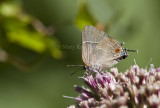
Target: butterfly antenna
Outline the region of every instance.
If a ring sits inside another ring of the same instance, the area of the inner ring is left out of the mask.
[[[79,71],[81,67],[79,67],[79,68],[75,70],[75,71],[70,74],[71,76],[75,74],[77,71],[78,73],[78,69]]]
[[[67,67],[79,67],[79,68],[75,70],[75,71],[70,74],[71,76],[75,74],[78,70],[80,70],[81,67],[84,67],[84,65],[67,65]]]
[[[80,67],[85,65],[66,65],[68,67],[79,67],[80,66]]]
[[[132,50],[126,49],[126,51],[130,52],[134,52],[138,53],[138,50]]]

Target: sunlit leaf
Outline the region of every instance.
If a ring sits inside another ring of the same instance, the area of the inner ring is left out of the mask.
[[[75,20],[75,23],[78,28],[83,29],[84,26],[87,25],[95,25],[95,22],[91,15],[88,11],[86,3],[82,3],[80,6],[79,11]]]
[[[19,10],[18,8],[18,4],[13,3],[9,2],[5,3],[2,3],[0,6],[0,14],[1,14],[6,17],[9,17],[16,16]]]
[[[7,24],[5,25],[8,32],[7,33],[7,37],[9,41],[20,45],[21,46],[31,50],[35,51],[39,53],[43,53],[48,50],[49,50],[49,51],[53,57],[58,59],[59,58],[62,56],[62,52],[58,49],[57,45],[58,43],[56,39],[55,40],[41,34],[34,30],[30,30],[24,25],[26,24],[16,23],[13,21],[9,23],[8,22],[8,27]]]
[[[44,42],[43,43],[43,39],[41,39],[40,34],[36,33],[29,32],[25,30],[19,30],[15,32],[12,31],[8,32],[7,36],[10,41],[18,44],[24,47],[35,51],[41,53],[39,52],[44,52],[46,48],[46,46]]]
[[[36,52],[38,53],[42,53],[49,52],[54,58],[58,59],[62,57],[62,53],[60,49],[56,46],[58,46],[58,42],[55,38],[51,38],[45,31],[41,30],[38,31],[33,24],[35,20],[33,17],[27,14],[26,14],[21,10],[20,5],[9,2],[4,2],[6,3],[1,4],[0,9],[0,27],[2,27],[5,33],[6,37],[9,42],[14,43],[20,46]],[[42,25],[39,26],[43,26],[43,23]],[[45,30],[45,27],[41,27],[44,28]]]

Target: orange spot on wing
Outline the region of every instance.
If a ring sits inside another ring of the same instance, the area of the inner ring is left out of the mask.
[[[84,62],[85,66],[89,66],[85,63]]]
[[[105,30],[105,26],[103,24],[99,23],[97,25],[96,23],[96,28],[103,31]]]
[[[118,53],[119,51],[119,49],[115,49],[115,52]]]
[[[85,61],[86,60],[82,59],[85,66],[89,66],[88,65]]]

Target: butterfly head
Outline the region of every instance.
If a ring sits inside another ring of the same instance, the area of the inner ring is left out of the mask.
[[[119,53],[120,57],[119,57],[115,60],[119,61],[127,58],[129,54],[127,53],[130,52],[134,52],[138,53],[138,50],[130,50],[126,48],[122,48],[122,50],[116,49],[115,50],[116,53]]]
[[[130,52],[134,52],[138,53],[138,50],[130,50],[126,48],[123,48],[123,52],[122,50],[120,60],[125,59],[127,58],[129,54],[127,53]]]
[[[125,47],[121,53],[121,57],[122,59],[126,59],[128,56],[127,49]]]

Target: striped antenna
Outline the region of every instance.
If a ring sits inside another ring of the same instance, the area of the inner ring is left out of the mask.
[[[78,70],[81,70],[81,66],[82,67],[84,67],[84,65],[67,65],[67,67],[79,67],[79,68],[75,70],[75,71],[70,74],[71,76],[75,74]],[[86,69],[84,68],[82,68],[82,69]]]
[[[132,50],[126,49],[126,51],[130,52],[134,52],[138,53],[138,50]]]
[[[79,67],[80,66],[80,67],[85,65],[66,65],[68,67]]]

